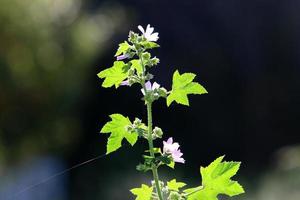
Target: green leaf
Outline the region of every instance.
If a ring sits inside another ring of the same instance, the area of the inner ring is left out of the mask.
[[[176,179],[174,179],[168,182],[167,183],[168,188],[171,190],[173,190],[178,192],[180,188],[184,187],[186,184],[182,182],[177,182]]]
[[[131,63],[133,68],[136,69],[138,74],[141,74],[143,71],[142,66],[139,59],[134,59],[129,62]]]
[[[141,188],[135,188],[130,190],[131,192],[132,193],[137,196],[136,199],[137,200],[151,200],[151,196],[152,194],[153,188],[143,184],[142,183]]]
[[[111,87],[112,87],[114,84],[116,88],[119,87],[120,83],[125,80],[128,76],[128,65],[127,65],[122,61],[115,61],[113,66],[109,68],[104,70],[97,74],[99,78],[105,78],[104,83],[103,81],[102,86],[106,88]]]
[[[181,75],[179,73],[177,69],[173,75],[172,91],[171,89],[171,91],[167,98],[167,104],[168,106],[174,101],[178,103],[178,104],[189,105],[188,94],[202,94],[207,93],[206,89],[203,86],[196,82],[193,82],[193,78],[194,79],[196,75],[192,73],[185,73]]]
[[[124,43],[120,43],[117,51],[115,54],[115,56],[119,56],[121,54],[125,54],[130,47],[130,46],[127,42],[127,41],[122,42]]]
[[[141,163],[136,166],[136,170],[143,172],[148,172],[146,171],[152,170],[152,166],[147,165],[149,164],[143,164]]]
[[[153,152],[156,154],[162,154],[161,149],[162,148],[153,148]],[[150,152],[150,150],[145,150],[145,152]]]
[[[174,169],[175,165],[175,162],[173,161],[171,161],[170,164],[166,165],[169,167],[173,169]]]
[[[202,182],[203,188],[197,191],[196,188],[189,189],[184,191],[184,192],[193,194],[188,195],[188,200],[196,200],[200,199],[211,200],[217,200],[217,196],[220,194],[231,196],[240,195],[238,194],[244,193],[244,189],[242,187],[237,181],[231,180],[231,177],[235,175],[239,169],[240,165],[240,162],[222,162],[224,156],[221,156],[214,161],[207,167],[201,167],[200,170],[202,178]]]
[[[149,41],[145,41],[140,43],[147,49],[150,49],[159,47],[159,45],[157,43]]]
[[[120,114],[113,114],[109,116],[112,120],[106,123],[103,127],[100,132],[103,133],[111,133],[110,137],[108,138],[107,147],[107,151],[106,155],[118,149],[122,146],[122,142],[124,138],[133,146],[136,142],[138,137],[138,134],[134,132],[132,133],[126,131],[126,126],[131,125],[131,123],[129,119]]]
[[[160,155],[162,156],[157,156],[156,159],[164,164],[168,165],[171,164],[171,160],[172,162],[171,158],[168,157],[168,155]]]
[[[195,193],[203,189],[205,187],[201,186],[197,186],[199,187],[191,188],[184,190],[184,193],[188,194],[189,197],[190,195]]]

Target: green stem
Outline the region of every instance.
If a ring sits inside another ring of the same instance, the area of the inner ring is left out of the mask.
[[[154,152],[153,140],[152,135],[152,102],[147,102],[146,100],[147,109],[148,127],[148,139],[147,137],[149,147],[150,155],[153,157],[155,157]],[[157,166],[153,165],[152,166],[152,172],[155,183],[156,191],[159,198],[159,200],[164,200],[162,194],[160,187],[159,180],[158,172],[157,170]],[[143,75],[144,78],[145,74],[146,70],[144,65],[142,56],[142,52],[140,52],[136,51],[138,56],[140,59],[142,67]],[[147,95],[147,91],[145,85],[145,81],[143,77],[141,84],[145,92],[145,96]]]
[[[202,186],[197,187],[194,191],[193,191],[184,195],[187,197],[203,189],[205,187]]]
[[[155,157],[154,152],[152,133],[152,102],[147,102],[147,107],[148,125],[148,140],[150,155],[153,157]],[[156,189],[157,195],[158,193],[159,200],[163,200],[163,198],[160,187],[159,182],[159,178],[157,170],[157,167],[154,165],[152,165],[152,170],[153,176],[155,183]]]

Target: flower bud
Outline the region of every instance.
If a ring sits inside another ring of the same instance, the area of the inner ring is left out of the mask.
[[[130,76],[128,79],[128,81],[130,86],[137,82],[134,76]]]
[[[167,194],[169,190],[167,186],[162,188],[162,192],[165,194]]]
[[[168,199],[173,200],[180,200],[181,198],[181,196],[178,192],[172,191],[170,194]]]
[[[154,76],[152,74],[148,73],[147,72],[145,79],[146,80],[151,80]]]
[[[126,133],[127,132],[131,132],[133,129],[134,128],[130,125],[129,125],[125,126]]]
[[[136,118],[135,117],[134,123],[133,121],[134,126],[139,127],[142,123],[140,119]]]
[[[138,35],[132,31],[130,31],[128,37],[129,42],[134,43],[136,43],[137,39],[137,37]]]
[[[155,57],[151,59],[151,64],[153,65],[157,65],[158,64],[160,60],[157,58]]]
[[[162,87],[158,89],[158,94],[162,97],[167,97],[167,90],[164,88]]]
[[[146,61],[148,61],[151,57],[150,53],[146,52],[145,51],[142,55],[143,59]]]
[[[134,68],[130,68],[128,71],[128,75],[130,76],[134,75],[135,71],[135,69]]]
[[[157,127],[156,126],[153,130],[153,134],[158,138],[161,138],[163,134],[163,132],[161,128]]]

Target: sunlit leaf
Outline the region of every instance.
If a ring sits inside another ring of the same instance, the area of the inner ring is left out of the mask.
[[[140,188],[135,188],[130,190],[135,196],[136,194],[136,199],[134,200],[151,200],[151,196],[152,194],[153,188],[148,186],[144,184],[142,184]]]
[[[206,89],[203,86],[196,82],[193,82],[193,78],[194,79],[196,75],[192,73],[185,73],[181,75],[179,73],[177,69],[173,75],[172,91],[171,89],[171,91],[167,98],[167,104],[168,106],[174,101],[180,104],[186,105],[188,106],[189,105],[188,94],[202,94],[207,93]]]
[[[106,88],[108,87],[112,87],[114,84],[116,88],[119,87],[120,83],[126,79],[128,75],[128,65],[127,65],[122,61],[115,61],[113,66],[98,73],[98,77],[100,78],[104,78],[104,82],[103,80],[102,86]]]
[[[201,199],[210,200],[217,200],[217,195],[222,194],[230,196],[234,196],[239,194],[244,193],[244,189],[242,187],[238,182],[230,179],[238,172],[240,166],[240,162],[222,162],[224,156],[222,156],[213,161],[208,167],[201,167],[200,170],[202,178],[202,186],[195,188],[191,188],[183,191],[188,194],[188,200],[197,200]]]
[[[176,179],[174,179],[172,180],[168,182],[167,181],[167,185],[170,190],[179,191],[179,189],[185,186],[186,184],[182,182],[177,182]]]
[[[131,123],[129,119],[120,114],[113,114],[109,116],[112,120],[106,123],[103,127],[100,132],[103,133],[111,133],[107,143],[107,154],[117,150],[118,149],[122,146],[122,142],[124,138],[133,146],[136,142],[138,137],[138,134],[134,132],[132,133],[126,131],[126,126],[131,125]]]
[[[127,42],[127,41],[122,42],[124,43],[120,43],[117,51],[115,54],[115,56],[119,56],[121,54],[125,54],[130,47],[130,46]]]
[[[133,68],[136,69],[138,74],[141,74],[143,71],[142,66],[139,59],[134,59],[129,62],[131,63]]]

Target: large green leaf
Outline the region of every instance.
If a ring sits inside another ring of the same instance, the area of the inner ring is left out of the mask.
[[[128,65],[127,65],[122,61],[115,61],[113,65],[113,66],[98,73],[98,77],[101,78],[105,78],[105,79],[102,84],[103,87],[107,88],[108,87],[112,87],[114,84],[116,88],[119,87],[120,83],[125,80],[128,76]]]
[[[173,78],[172,89],[170,93],[167,98],[167,104],[168,106],[174,101],[180,104],[186,105],[188,106],[189,105],[188,94],[202,94],[207,93],[206,89],[203,86],[196,82],[193,82],[193,78],[194,79],[196,75],[192,73],[185,73],[181,75],[180,74],[177,69],[173,74]]]
[[[126,126],[131,125],[131,123],[129,119],[120,114],[113,114],[109,116],[112,120],[106,123],[103,127],[100,132],[103,133],[111,133],[107,143],[107,154],[117,150],[118,149],[122,146],[122,142],[124,138],[133,146],[136,142],[138,137],[138,134],[134,132],[132,133],[126,131]]]
[[[188,196],[188,200],[218,200],[217,195],[222,194],[230,196],[234,196],[239,194],[244,193],[244,189],[242,187],[237,181],[231,180],[231,177],[235,175],[239,169],[240,165],[240,162],[222,162],[224,156],[222,156],[213,161],[208,167],[201,167],[200,170],[202,178],[202,183],[203,189],[201,186],[196,188],[192,188],[184,191],[184,192],[192,194]]]
[[[151,198],[152,193],[153,189],[153,188],[148,186],[144,184],[142,184],[141,188],[135,188],[130,190],[133,194],[137,196],[136,199],[137,200],[150,200]]]

